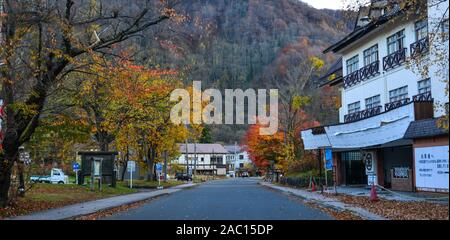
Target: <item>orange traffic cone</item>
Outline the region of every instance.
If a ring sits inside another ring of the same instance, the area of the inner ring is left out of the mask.
[[[314,181],[312,181],[312,187],[311,191],[314,192],[316,191],[316,187]]]
[[[377,198],[377,193],[375,185],[372,185],[370,197],[370,201],[372,202],[376,202],[379,201],[378,196]]]

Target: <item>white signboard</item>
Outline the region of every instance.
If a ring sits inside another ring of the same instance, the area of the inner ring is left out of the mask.
[[[97,177],[101,175],[101,170],[100,172],[102,162],[97,160],[94,160],[94,176]]]
[[[376,157],[376,153],[374,152],[369,152],[371,151],[367,152],[364,152],[363,154],[363,158],[365,166],[365,171],[368,178],[368,185],[370,186],[375,185],[378,183],[377,180],[377,176]]]
[[[127,171],[130,172],[135,172],[136,170],[136,166],[135,161],[128,161],[127,164]]]
[[[449,146],[438,146],[434,147],[415,148],[415,157],[416,187],[419,188],[443,189],[448,190],[449,188]]]

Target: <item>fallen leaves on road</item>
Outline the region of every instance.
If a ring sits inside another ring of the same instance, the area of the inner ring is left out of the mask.
[[[351,204],[365,209],[371,212],[385,217],[392,220],[449,220],[449,205],[426,202],[398,201],[381,199],[377,202],[371,202],[368,197],[360,196],[353,196],[341,194],[337,195],[327,194],[328,197],[337,199],[347,204]]]
[[[126,205],[123,205],[119,207],[113,208],[107,210],[101,211],[91,214],[74,218],[73,220],[97,220],[99,219],[108,217],[118,213],[121,212],[127,211],[140,207],[140,206],[149,202],[154,199],[148,199],[146,200],[145,200]]]
[[[323,207],[317,204],[309,202],[305,202],[305,204],[309,206],[320,210],[328,214],[337,220],[363,220],[362,218],[356,215],[349,211],[338,211],[334,209],[326,207]]]
[[[290,199],[294,200],[308,206],[312,208],[314,208],[326,213],[332,217],[336,220],[363,220],[362,218],[354,214],[350,211],[339,211],[339,210],[328,207],[326,207],[310,201],[307,201],[303,199],[293,195],[287,195]],[[269,188],[269,190],[276,191],[276,190]]]
[[[37,184],[27,193],[25,198],[18,198],[7,207],[3,208],[0,208],[0,219],[5,218],[29,214],[55,208],[59,208],[65,206],[98,199],[136,192],[135,190],[120,188],[104,188],[103,192],[95,191],[90,191],[89,187],[74,185],[64,185],[42,184]]]

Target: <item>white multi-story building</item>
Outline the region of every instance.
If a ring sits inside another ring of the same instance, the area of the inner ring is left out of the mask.
[[[230,171],[240,172],[239,171],[244,169],[247,166],[252,164],[252,162],[248,154],[244,149],[243,147],[236,145],[228,145],[224,148],[230,153],[226,156],[226,160],[228,167]]]
[[[206,175],[226,175],[226,158],[228,151],[220,144],[187,144],[187,152],[186,149],[186,144],[179,144],[180,156],[172,162],[185,167],[191,173]]]
[[[438,126],[439,118],[448,113],[448,71],[448,54],[449,4],[448,0],[423,0],[421,6],[399,4],[400,1],[372,0],[370,6],[361,8],[354,30],[344,38],[324,51],[341,55],[342,68],[333,68],[329,73],[338,76],[325,84],[340,87],[342,105],[339,111],[339,124],[306,130],[301,133],[306,149],[331,149],[338,184],[376,184],[399,190],[415,190],[448,191],[448,132]]]

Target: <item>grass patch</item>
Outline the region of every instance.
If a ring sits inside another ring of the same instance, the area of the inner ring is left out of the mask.
[[[34,184],[30,190],[26,192],[26,196],[23,198],[18,198],[9,206],[5,208],[0,208],[0,218],[29,214],[31,213],[78,203],[100,199],[115,196],[133,193],[137,192],[137,190],[124,187],[119,185],[115,188],[104,186],[101,192],[96,189],[95,191],[91,191],[89,186],[82,186],[71,184],[64,185],[48,184]]]

